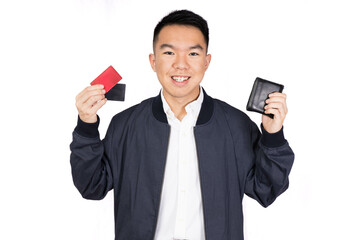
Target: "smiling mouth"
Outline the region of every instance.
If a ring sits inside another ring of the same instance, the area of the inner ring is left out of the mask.
[[[189,79],[191,77],[179,76],[172,76],[171,78],[177,82],[183,82]]]

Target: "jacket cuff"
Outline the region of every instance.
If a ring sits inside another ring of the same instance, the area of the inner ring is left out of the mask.
[[[98,125],[99,127],[100,119],[98,115],[97,116],[97,122],[93,123],[87,123],[81,120],[79,116],[78,117],[77,125],[74,131],[80,135],[84,137],[93,138],[95,138],[99,136]]]
[[[279,147],[285,144],[286,143],[286,139],[284,138],[283,127],[277,132],[275,133],[268,133],[264,128],[262,124],[261,123],[262,136],[261,141],[263,145],[270,148]]]

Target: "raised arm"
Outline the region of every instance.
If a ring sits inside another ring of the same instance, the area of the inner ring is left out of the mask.
[[[109,127],[108,133],[103,141],[100,141],[98,129],[100,119],[97,115],[97,112],[106,102],[102,85],[96,85],[85,88],[76,98],[76,106],[79,113],[78,122],[73,134],[73,140],[70,146],[71,153],[70,160],[72,171],[73,180],[75,185],[83,197],[89,199],[101,199],[105,197],[107,193],[113,186],[112,168],[111,168],[109,152],[110,152],[110,141],[112,133],[111,127]]]
[[[248,174],[245,193],[259,202],[262,206],[266,207],[272,203],[276,198],[288,188],[289,182],[289,174],[293,164],[294,158],[294,154],[288,143],[284,137],[283,130],[283,123],[288,111],[286,104],[286,95],[282,93],[274,93],[269,95],[269,98],[266,102],[265,113],[275,115],[271,118],[265,115],[262,116],[262,135],[253,123],[252,130],[252,136],[254,156],[254,162],[252,167]]]

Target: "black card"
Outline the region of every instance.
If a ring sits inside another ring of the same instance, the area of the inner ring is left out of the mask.
[[[273,118],[273,114],[266,114],[263,112],[265,112],[264,108],[266,104],[265,101],[268,97],[270,93],[277,92],[282,92],[284,87],[283,85],[276,83],[257,77],[255,81],[248,101],[246,109],[249,111],[254,111],[259,113],[264,114],[272,118]]]
[[[115,86],[108,91],[105,95],[105,96],[108,100],[119,101],[124,101],[125,97],[125,89],[126,85],[124,84],[116,84]]]

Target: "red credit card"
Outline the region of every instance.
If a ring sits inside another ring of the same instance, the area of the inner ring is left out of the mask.
[[[119,82],[122,78],[118,72],[111,66],[109,66],[105,71],[100,74],[97,78],[90,83],[92,85],[100,84],[104,85],[104,88],[107,93],[111,88],[115,86],[115,84]]]

